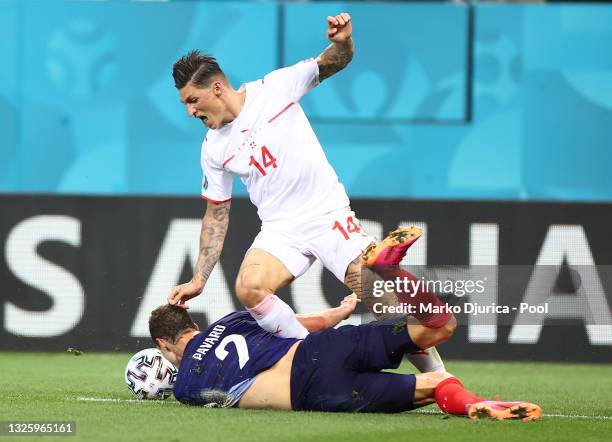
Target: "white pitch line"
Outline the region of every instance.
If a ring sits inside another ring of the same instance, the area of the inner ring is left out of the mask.
[[[583,419],[588,419],[607,420],[612,420],[612,416],[598,416],[576,415],[572,415],[552,414],[543,414],[544,417],[552,417],[567,418],[574,419],[572,418]]]
[[[585,419],[606,420],[612,420],[612,416],[598,416],[576,415],[554,414],[542,414],[543,417],[563,418],[574,419]],[[445,414],[438,410],[417,410],[413,413],[428,414],[437,414],[441,415]]]
[[[77,397],[76,400],[79,401],[102,402],[117,402],[140,403],[176,403],[173,401],[169,401],[167,402],[163,400],[148,400],[130,399],[108,398],[83,397],[82,397]]]
[[[140,403],[156,403],[179,404],[173,401],[153,400],[124,399],[114,398],[106,398],[84,397],[77,397],[76,400],[79,401],[102,402],[117,402]],[[600,416],[596,415],[592,416],[584,415],[548,414],[542,414],[543,417],[563,418],[574,419],[584,419],[607,420],[612,420],[612,416]],[[426,414],[436,414],[443,415],[442,411],[434,410],[417,410],[413,413]]]

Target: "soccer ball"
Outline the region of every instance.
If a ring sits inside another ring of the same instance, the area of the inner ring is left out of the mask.
[[[163,400],[172,395],[172,389],[177,377],[178,372],[177,368],[164,357],[159,349],[155,348],[148,348],[136,353],[129,361],[125,370],[125,380],[129,389],[138,399],[157,400]]]

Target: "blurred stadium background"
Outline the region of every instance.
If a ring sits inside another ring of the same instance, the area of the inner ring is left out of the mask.
[[[72,347],[86,351],[132,351],[151,346],[146,322],[151,309],[164,301],[170,288],[191,278],[204,204],[199,198],[201,123],[188,118],[174,88],[170,70],[175,60],[194,47],[215,55],[235,86],[318,53],[326,46],[324,17],[345,10],[352,14],[357,52],[351,65],[301,101],[364,226],[378,238],[397,225],[415,223],[426,228],[426,236],[410,251],[408,264],[468,266],[552,265],[596,268],[596,289],[584,292],[548,287],[555,307],[537,323],[523,324],[515,314],[506,322],[490,316],[484,324],[466,318],[452,341],[439,348],[444,358],[612,363],[611,275],[612,251],[612,3],[415,2],[98,1],[0,0],[0,281],[0,350],[60,351]],[[232,290],[242,256],[260,226],[242,183],[235,181],[230,229],[223,254],[202,296],[192,303],[191,312],[203,325],[240,306]],[[280,295],[302,313],[337,304],[346,290],[317,264]],[[502,304],[503,296],[524,298],[529,281],[528,275],[521,281],[498,280],[493,299]]]

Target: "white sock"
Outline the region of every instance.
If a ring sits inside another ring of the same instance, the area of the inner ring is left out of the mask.
[[[257,306],[247,309],[260,326],[264,329],[282,338],[293,338],[304,339],[308,334],[308,330],[295,318],[295,313],[288,304],[284,302],[274,294],[268,294]]]
[[[412,364],[421,372],[425,372],[446,371],[444,364],[438,352],[435,347],[431,347],[426,350],[418,352],[410,353],[406,355]]]

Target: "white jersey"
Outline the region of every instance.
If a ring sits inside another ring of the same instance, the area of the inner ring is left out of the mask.
[[[303,95],[318,84],[318,64],[312,59],[270,73],[260,80],[244,84],[240,90],[247,89],[243,107],[235,120],[216,130],[209,130],[202,145],[201,163],[204,174],[201,197],[216,203],[231,200],[232,174],[238,175],[246,186],[251,200],[257,208],[260,219],[264,222],[295,218],[309,218],[334,211],[349,205],[349,200],[344,188],[326,157],[320,144],[307,118],[298,102]]]

